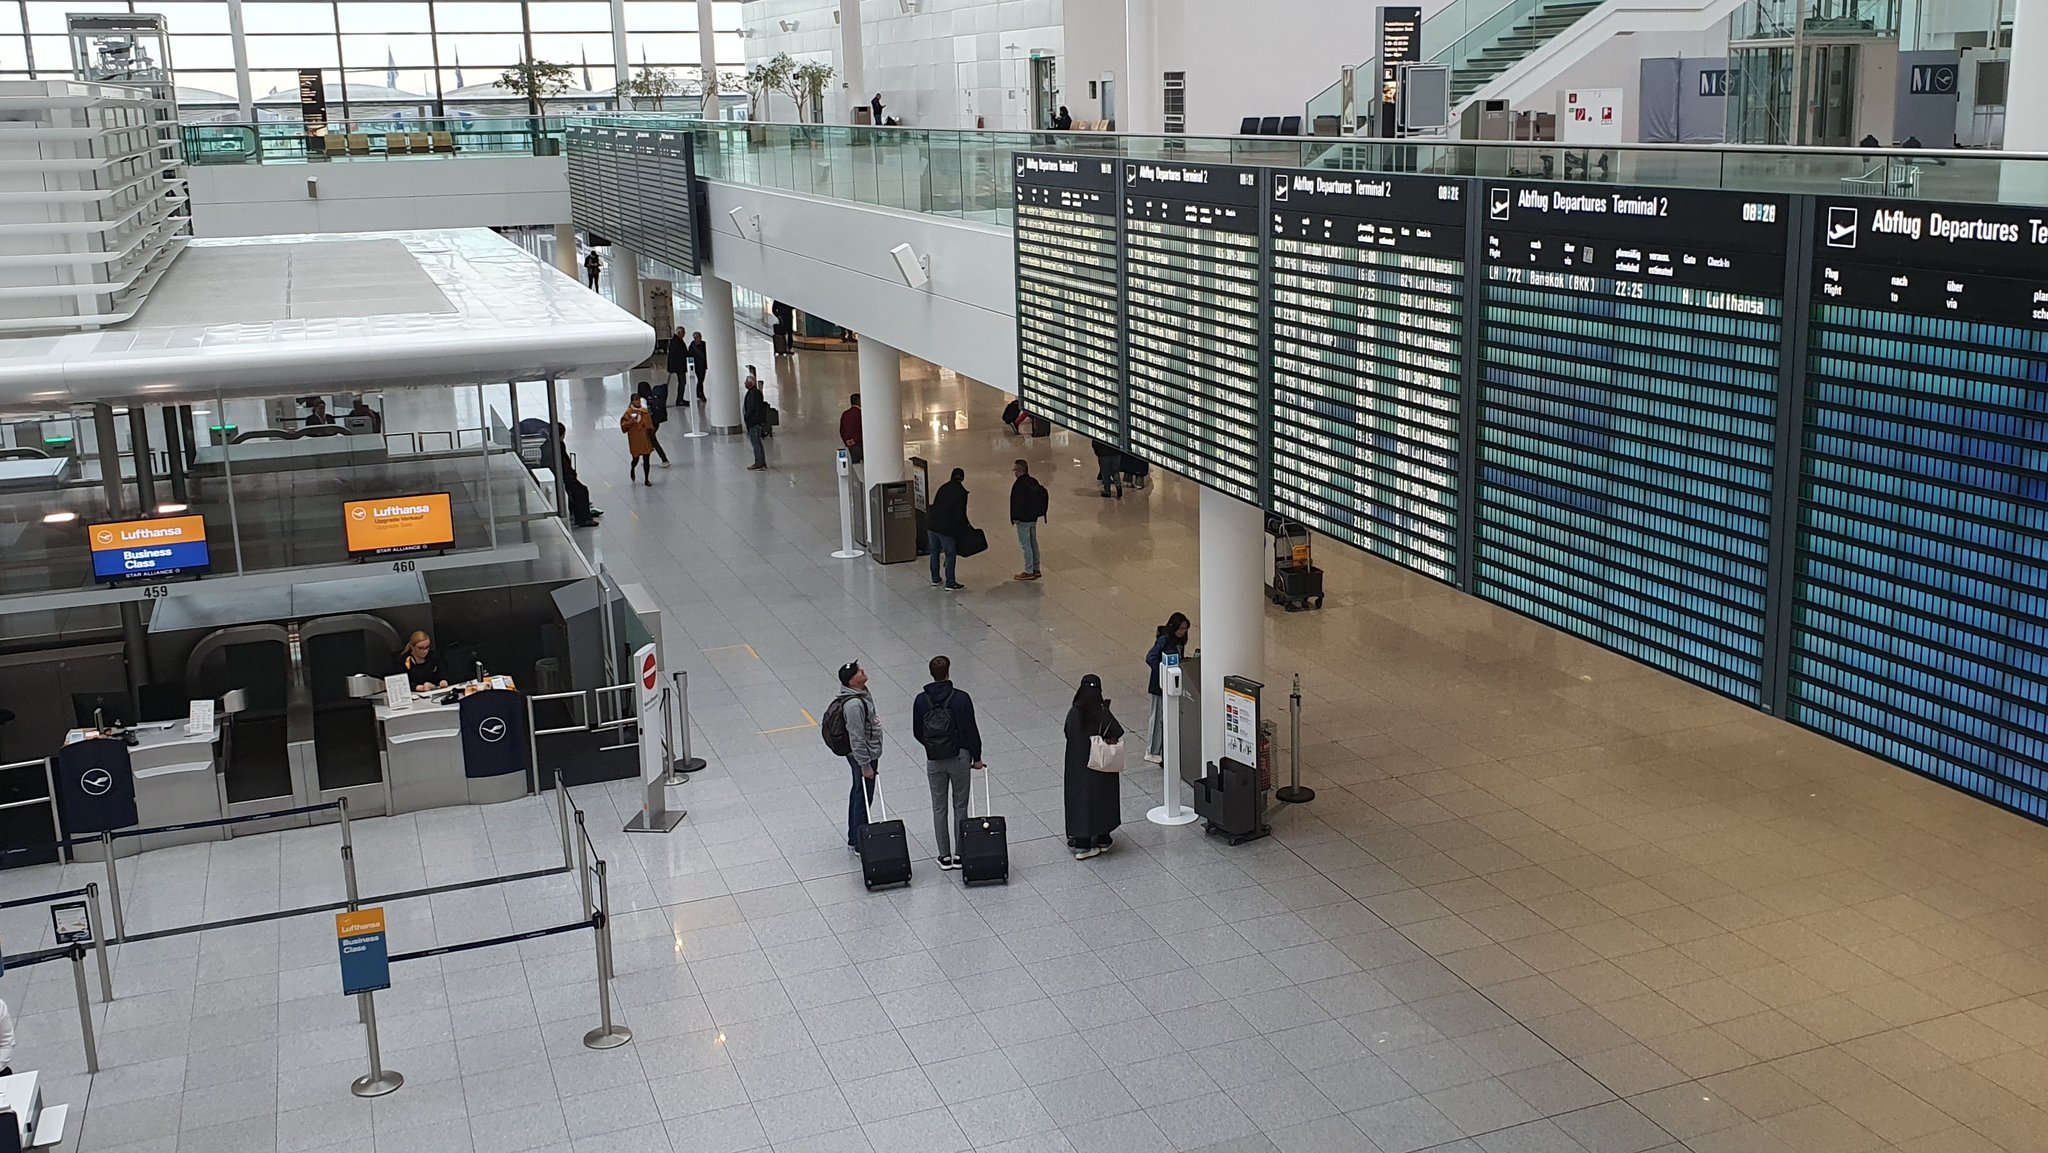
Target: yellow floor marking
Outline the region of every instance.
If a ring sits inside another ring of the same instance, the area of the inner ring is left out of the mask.
[[[744,650],[756,660],[760,660],[758,653],[750,644],[743,643],[705,648],[700,651],[706,654],[725,651]]]
[[[816,727],[817,722],[807,709],[801,709],[805,718],[805,724],[758,731],[757,735],[770,735],[793,731],[797,731]]]

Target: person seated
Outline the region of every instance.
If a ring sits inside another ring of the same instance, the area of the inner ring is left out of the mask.
[[[338,422],[335,417],[329,413],[326,400],[320,397],[313,397],[308,401],[309,413],[302,422],[304,426],[325,426],[334,425]]]
[[[401,660],[401,669],[417,692],[427,692],[437,688],[448,688],[440,652],[433,647],[431,637],[423,631],[415,631],[409,639]]]
[[[353,407],[346,415],[352,418],[365,418],[369,420],[372,432],[382,432],[382,426],[381,415],[371,408],[363,397],[359,396],[354,399]]]

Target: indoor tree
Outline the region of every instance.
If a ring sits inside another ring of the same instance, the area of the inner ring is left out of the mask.
[[[644,65],[619,83],[616,91],[622,102],[637,108],[640,100],[650,100],[654,110],[663,110],[666,97],[680,93],[681,86],[675,73],[667,68],[655,68]]]
[[[573,78],[571,67],[546,61],[529,59],[505,70],[496,81],[498,87],[527,100],[531,111],[543,118],[546,114],[545,101],[561,96],[570,89]]]

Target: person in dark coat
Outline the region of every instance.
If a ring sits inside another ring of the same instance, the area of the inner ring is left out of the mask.
[[[748,466],[750,471],[761,471],[766,469],[764,438],[768,434],[770,405],[766,401],[762,382],[755,373],[754,367],[750,365],[743,395],[742,418],[746,435],[753,452],[753,462]]]
[[[674,389],[671,394],[679,404],[684,401],[691,363],[690,346],[688,338],[684,330],[679,326],[666,346],[665,369],[674,382]]]
[[[1053,123],[1054,129],[1060,131],[1070,131],[1073,127],[1073,119],[1067,107],[1063,105],[1059,108]]]
[[[1091,737],[1100,736],[1111,742],[1121,742],[1125,731],[1110,711],[1110,702],[1102,696],[1102,681],[1091,673],[1082,679],[1064,724],[1065,833],[1076,860],[1086,860],[1110,850],[1113,832],[1120,824],[1120,775],[1096,771],[1088,767]]]
[[[1163,762],[1163,737],[1168,720],[1161,682],[1161,666],[1167,654],[1180,655],[1184,653],[1191,628],[1190,619],[1183,613],[1175,612],[1156,630],[1155,639],[1145,658],[1148,669],[1148,690],[1151,700],[1151,715],[1148,721],[1148,749],[1144,759],[1155,764]]]
[[[1118,448],[1105,442],[1093,440],[1092,447],[1098,462],[1098,481],[1101,496],[1110,497],[1114,487],[1114,495],[1120,499],[1122,495],[1121,468],[1122,454]]]
[[[663,467],[670,467],[670,462],[658,438],[659,429],[667,421],[667,387],[665,382],[658,386],[642,380],[637,387],[637,395],[646,405],[652,422],[649,428],[649,440]]]
[[[544,449],[543,461],[560,479],[574,525],[578,527],[595,527],[605,512],[590,505],[590,492],[576,474],[572,459],[566,450],[566,426],[557,422],[553,437]]]
[[[701,332],[694,332],[688,348],[689,361],[696,377],[696,399],[701,402],[706,400],[704,387],[707,373],[708,356],[704,340]]]
[[[941,586],[941,557],[944,562],[944,588],[950,591],[961,591],[964,587],[955,580],[958,555],[958,537],[971,526],[967,515],[968,491],[964,486],[964,469],[954,468],[949,480],[933,494],[927,509],[927,527],[931,582],[934,587]]]

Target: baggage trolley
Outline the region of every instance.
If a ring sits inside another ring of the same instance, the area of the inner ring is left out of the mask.
[[[1272,543],[1272,567],[1267,587],[1268,598],[1274,603],[1282,605],[1290,612],[1303,611],[1310,607],[1321,608],[1324,602],[1323,570],[1312,564],[1310,530],[1302,523],[1275,516],[1268,518],[1267,534]]]

